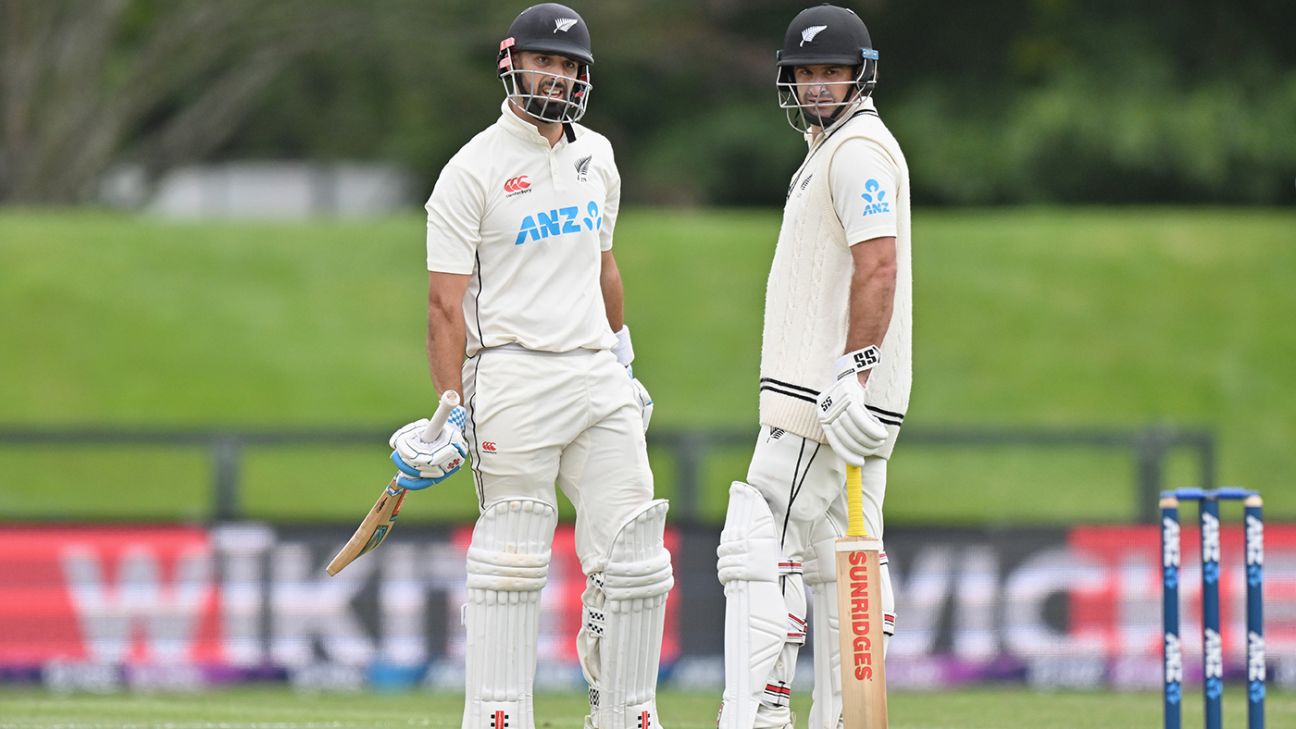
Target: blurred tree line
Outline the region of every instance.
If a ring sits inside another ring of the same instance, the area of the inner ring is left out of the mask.
[[[90,200],[103,173],[117,163],[134,163],[154,177],[177,164],[230,159],[390,160],[412,170],[425,191],[453,151],[496,117],[503,90],[493,71],[496,48],[511,19],[529,2],[442,0],[0,0],[0,201],[32,203]],[[881,54],[877,105],[908,153],[916,200],[929,204],[1210,202],[1275,204],[1292,200],[1296,155],[1296,4],[1288,0],[1125,2],[1114,0],[1000,0],[996,2],[855,0]],[[767,0],[671,0],[572,2],[592,27],[596,62],[589,124],[614,139],[629,200],[669,204],[778,205],[804,149],[775,103],[773,54],[790,19],[805,3]]]

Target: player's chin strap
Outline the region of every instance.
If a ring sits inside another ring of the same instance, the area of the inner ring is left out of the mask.
[[[534,729],[532,698],[538,634],[540,591],[546,583],[556,516],[553,506],[535,499],[513,499],[490,504],[482,513],[474,527],[467,563],[468,602],[464,614],[466,629],[466,690],[463,729],[485,729],[492,727],[515,729]]]
[[[568,122],[564,122],[562,126],[564,134],[568,143],[574,143],[577,138],[572,124]]]
[[[670,555],[664,544],[664,526],[669,503],[656,499],[623,524],[615,536],[603,572],[590,574],[583,596],[584,620],[578,639],[578,652],[589,689],[591,711],[584,726],[594,729],[661,729],[655,698],[667,596],[674,583]]]
[[[804,566],[804,578],[813,598],[812,613],[815,627],[813,640],[814,672],[815,678],[809,727],[813,729],[838,729],[842,711],[841,683],[839,678],[840,664],[839,619],[836,577],[836,534],[826,521],[821,521],[812,534],[813,543],[807,548]],[[882,552],[880,560],[882,578],[884,655],[895,630],[894,599],[886,554]]]

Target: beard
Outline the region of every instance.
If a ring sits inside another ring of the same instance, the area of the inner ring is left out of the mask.
[[[524,107],[525,112],[537,117],[560,118],[568,115],[572,105],[565,95],[560,97],[527,96]]]
[[[525,97],[524,111],[534,116],[554,118],[565,118],[569,116],[574,106],[571,100],[571,89],[565,84],[549,82],[540,84],[540,90],[528,89]],[[548,96],[547,92],[556,89],[559,93],[555,96]]]

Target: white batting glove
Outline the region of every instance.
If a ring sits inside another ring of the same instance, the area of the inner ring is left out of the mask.
[[[866,367],[853,366],[852,360],[857,353],[851,353],[840,358],[835,369],[839,376],[832,387],[818,397],[819,420],[831,447],[843,460],[852,465],[863,466],[865,457],[879,456],[887,442],[889,434],[884,424],[865,408],[864,388],[859,383],[857,373],[873,366],[874,362]]]
[[[397,483],[404,488],[416,490],[426,488],[447,479],[461,468],[468,453],[467,444],[462,431],[466,415],[463,407],[456,407],[439,435],[430,442],[422,439],[423,432],[430,421],[424,417],[397,430],[388,441],[393,450],[391,459],[400,472]]]
[[[645,434],[649,426],[653,410],[653,400],[643,384],[638,379],[634,377],[632,368],[627,367],[626,370],[631,379],[634,394],[636,401],[640,408],[643,424],[643,429]]]
[[[617,340],[611,350],[621,365],[625,367],[627,374],[631,379],[635,399],[640,408],[645,434],[649,426],[653,410],[653,400],[644,386],[634,375],[631,364],[634,358],[634,353],[628,326],[624,326],[614,334]]]

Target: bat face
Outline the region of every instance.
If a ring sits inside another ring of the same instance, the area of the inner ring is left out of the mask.
[[[401,507],[408,491],[403,488],[388,486],[383,495],[374,506],[372,512],[375,516],[372,534],[359,554],[367,553],[381,544],[394,527]],[[368,519],[362,523],[362,528],[367,526]]]
[[[887,719],[882,621],[880,560],[881,542],[872,538],[844,537],[837,542],[836,562],[840,634],[840,648],[843,695],[843,716],[845,729],[886,729]]]
[[[401,507],[408,491],[398,486],[395,479],[393,479],[343,548],[339,551],[326,568],[326,572],[332,577],[361,555],[378,547],[387,537],[394,527]]]

